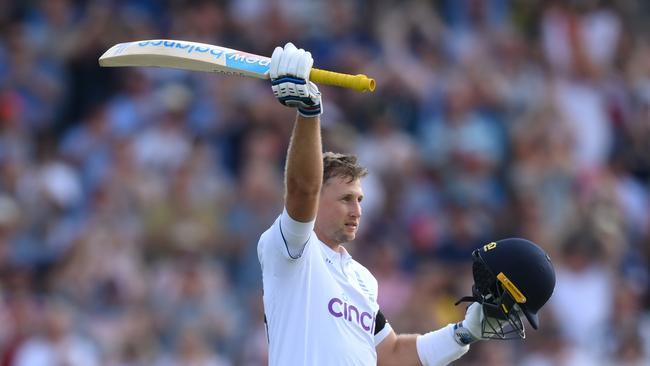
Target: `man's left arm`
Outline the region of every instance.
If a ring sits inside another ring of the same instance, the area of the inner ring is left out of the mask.
[[[418,335],[412,334],[404,334],[398,335],[392,330],[381,343],[376,347],[378,359],[378,366],[405,365],[415,365],[419,366],[422,365],[417,353],[416,339]]]
[[[406,366],[431,366],[446,365],[464,355],[469,349],[469,344],[479,340],[482,317],[482,309],[480,304],[474,302],[467,310],[465,320],[456,324],[450,324],[440,329],[422,335],[412,334],[403,334],[397,335],[393,330],[376,346],[378,365],[383,366],[401,365]]]
[[[410,334],[402,334],[398,335],[393,331],[377,346],[378,362],[378,366],[431,366],[446,365],[459,358],[469,350],[469,345],[461,345],[454,340],[453,335],[453,329],[449,326],[437,330],[424,335]]]

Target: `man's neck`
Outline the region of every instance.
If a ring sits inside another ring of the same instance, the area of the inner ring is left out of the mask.
[[[340,244],[333,244],[333,245],[325,243],[332,249],[332,250],[340,254],[342,254],[344,253],[344,249],[342,245]]]
[[[340,254],[344,254],[344,249],[341,243],[338,243],[331,240],[325,239],[320,235],[316,232],[318,239],[334,251]]]

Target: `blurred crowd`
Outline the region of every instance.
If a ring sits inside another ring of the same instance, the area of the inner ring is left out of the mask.
[[[381,309],[398,332],[426,332],[462,318],[464,309],[452,303],[471,292],[471,250],[495,239],[516,236],[534,240],[550,253],[557,272],[556,292],[541,313],[541,329],[528,329],[526,341],[480,342],[456,365],[649,365],[650,357],[650,4],[642,0],[599,1],[487,0],[395,1],[329,0],[132,0],[0,0],[0,366],[80,365],[137,366],[221,366],[266,364],[266,339],[261,302],[261,274],[256,252],[257,239],[282,210],[283,166],[294,113],[274,100],[268,82],[213,74],[154,68],[99,69],[96,59],[114,43],[166,37],[215,44],[266,55],[289,40],[313,53],[316,67],[373,76],[377,81],[376,93],[366,94],[322,86],[324,149],[357,154],[371,173],[364,181],[364,212],[359,238],[347,248],[379,278]]]

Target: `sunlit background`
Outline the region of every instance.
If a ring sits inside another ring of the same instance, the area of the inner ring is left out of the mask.
[[[316,67],[351,73],[366,73],[378,81],[373,95],[321,86],[324,100],[323,133],[326,150],[356,153],[372,173],[363,182],[366,197],[360,237],[347,248],[379,278],[381,309],[397,332],[426,332],[462,318],[465,309],[452,303],[471,291],[470,251],[495,239],[518,236],[533,240],[549,252],[558,272],[555,293],[541,314],[541,330],[528,329],[526,341],[480,342],[456,365],[649,365],[650,357],[650,2],[639,0],[602,1],[592,0],[554,1],[530,0],[364,1],[341,0],[142,1],[0,0],[0,366],[150,366],[266,365],[266,340],[261,302],[261,273],[256,253],[257,239],[282,210],[283,164],[294,113],[274,100],[268,81],[166,69],[99,69],[96,59],[114,43],[155,38],[169,38],[209,43],[266,55],[289,40],[313,53]]]

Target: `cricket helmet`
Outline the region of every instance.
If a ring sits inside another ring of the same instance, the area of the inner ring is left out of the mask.
[[[549,256],[545,251],[531,241],[519,238],[509,238],[490,243],[472,252],[474,284],[472,288],[473,296],[465,297],[458,301],[476,301],[483,305],[484,318],[488,320],[482,323],[482,337],[499,339],[525,338],[524,326],[521,320],[522,313],[534,329],[538,329],[539,323],[538,312],[551,296],[555,286],[555,272]]]

